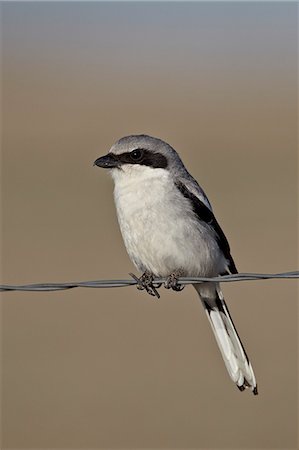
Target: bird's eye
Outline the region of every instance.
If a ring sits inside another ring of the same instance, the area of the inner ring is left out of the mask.
[[[143,157],[143,155],[144,153],[142,149],[136,149],[131,152],[130,151],[130,156],[133,161],[136,162],[141,161]]]

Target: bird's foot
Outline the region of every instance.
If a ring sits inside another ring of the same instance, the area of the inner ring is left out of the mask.
[[[164,287],[167,289],[173,289],[173,290],[178,292],[183,290],[185,286],[183,285],[178,284],[178,278],[184,274],[180,270],[173,273],[168,276],[165,283],[164,282]]]
[[[146,272],[139,278],[135,275],[131,273],[130,274],[131,277],[136,281],[137,281],[137,289],[140,290],[146,290],[146,291],[149,295],[157,297],[159,300],[160,296],[160,295],[157,290],[161,285],[162,284],[160,284],[156,286],[153,285],[153,275],[148,272]]]

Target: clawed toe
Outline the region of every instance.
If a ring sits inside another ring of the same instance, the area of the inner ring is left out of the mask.
[[[179,274],[175,273],[172,273],[167,279],[164,285],[166,289],[171,289],[178,292],[183,290],[185,286],[183,285],[178,284],[178,282]]]
[[[130,274],[130,275],[133,279],[137,281],[137,289],[140,290],[146,290],[146,291],[149,295],[157,297],[158,299],[160,298],[160,294],[158,292],[156,288],[153,284],[153,276],[146,272],[139,278],[135,275],[131,273]],[[159,286],[156,287],[160,287],[160,284]]]

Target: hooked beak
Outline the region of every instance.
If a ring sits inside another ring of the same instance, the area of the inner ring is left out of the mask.
[[[113,154],[109,153],[108,154],[101,157],[95,160],[94,165],[98,166],[99,167],[110,169],[113,168],[118,167],[119,163],[119,162],[115,157]]]

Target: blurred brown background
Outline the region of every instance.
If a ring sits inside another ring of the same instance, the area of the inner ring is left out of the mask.
[[[241,272],[279,272],[297,269],[297,188],[296,143],[297,58],[296,53],[297,7],[295,3],[41,3],[2,3],[3,138],[2,142],[3,282],[8,284],[124,278],[134,269],[126,254],[117,225],[112,196],[112,182],[106,172],[92,166],[94,159],[108,151],[113,142],[126,134],[145,133],[162,138],[179,151],[187,167],[208,193],[217,217],[229,239],[237,266]],[[296,448],[297,425],[297,297],[295,281],[270,281],[227,284],[223,287],[231,312],[254,366],[261,395],[239,392],[229,379],[202,308],[191,286],[179,294],[162,290],[160,302],[132,288],[96,290],[82,289],[52,293],[9,293],[2,296],[2,388],[2,448]]]

